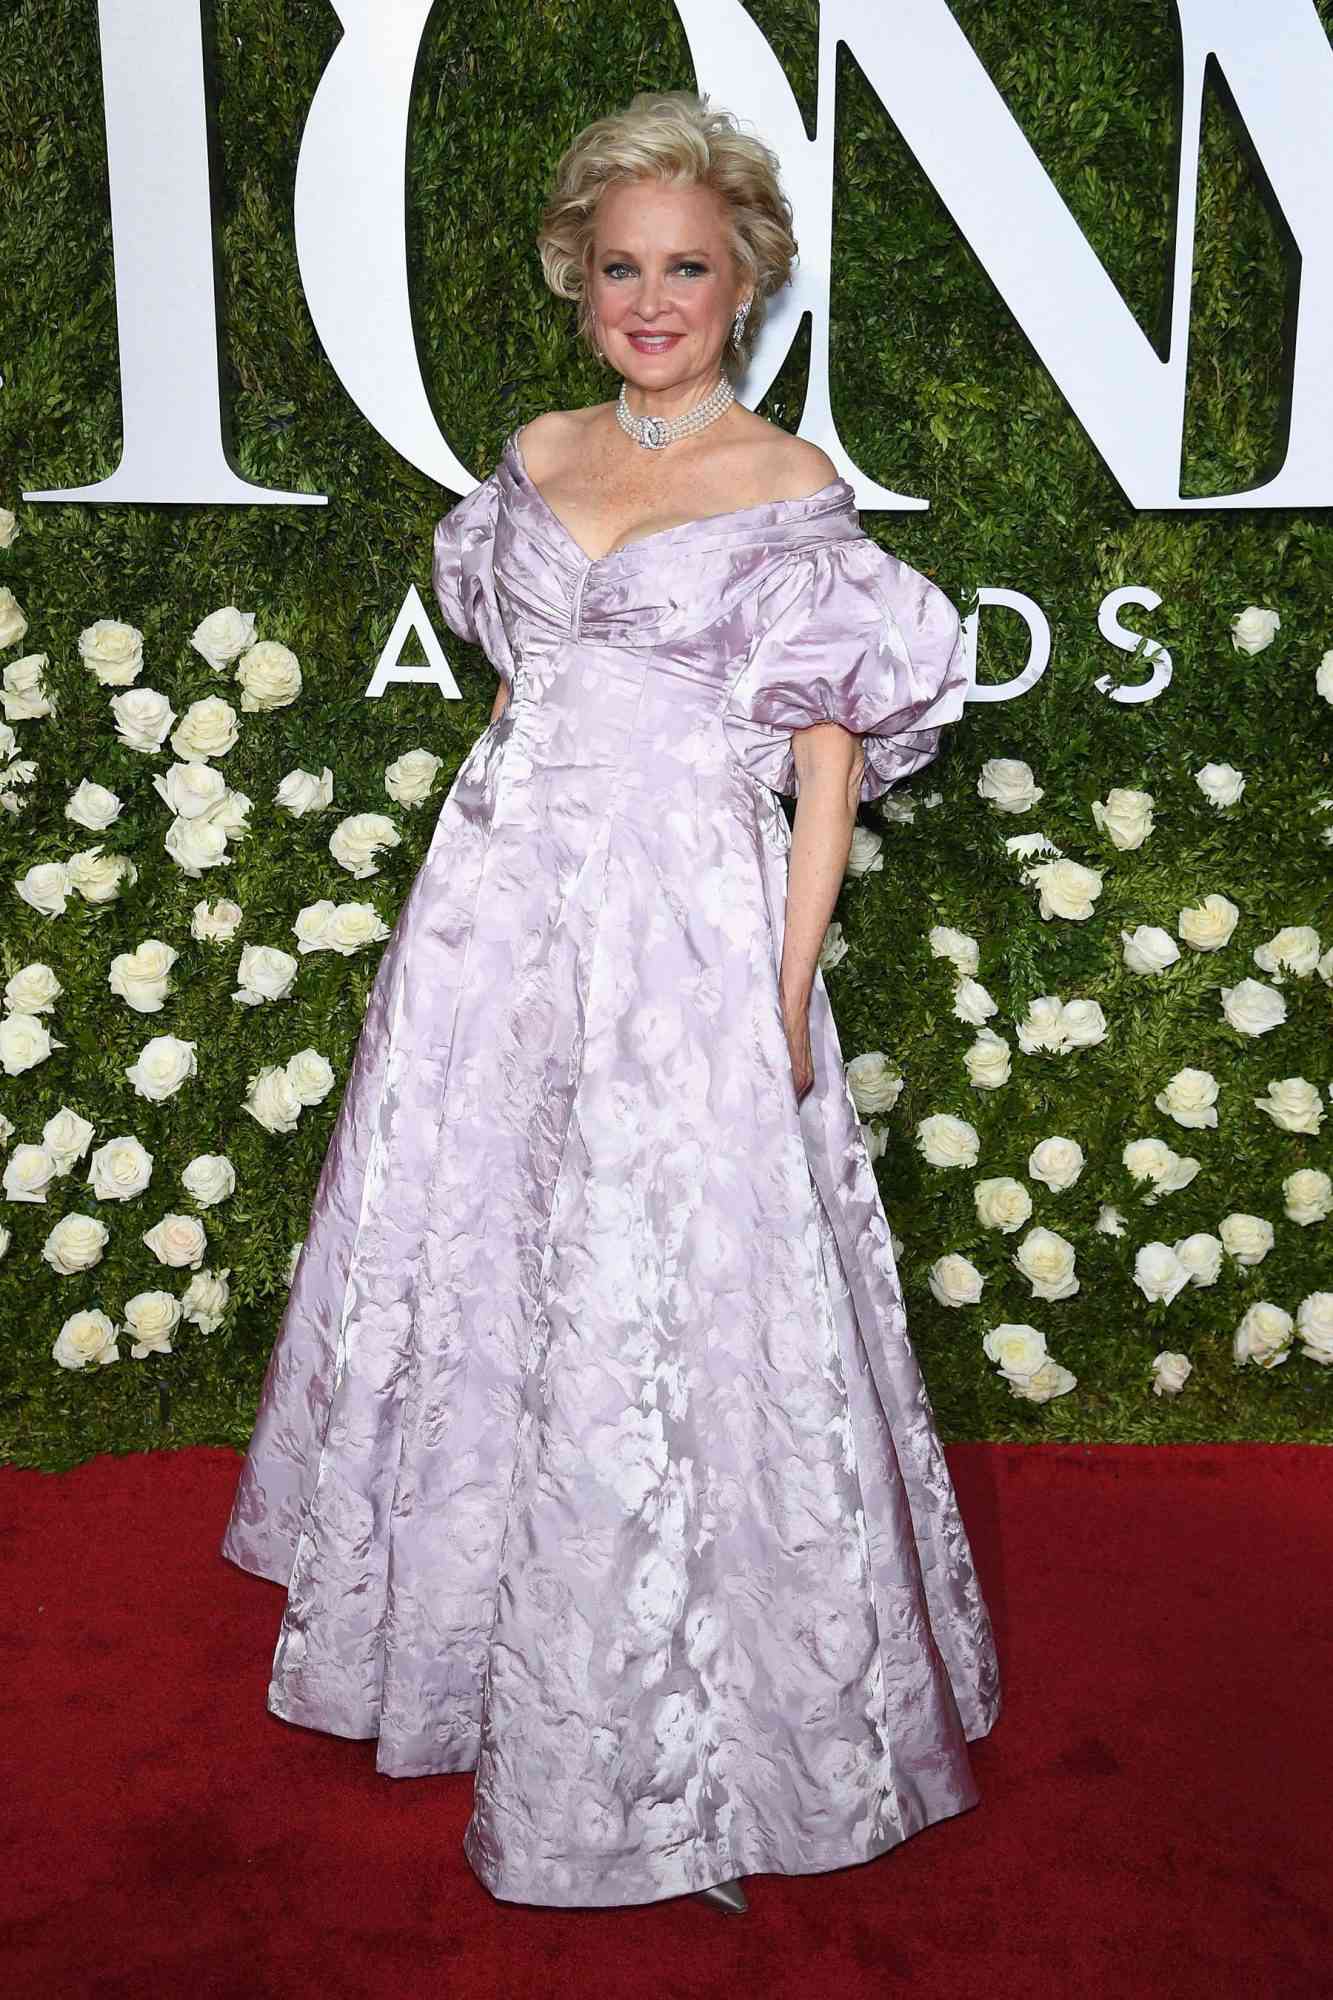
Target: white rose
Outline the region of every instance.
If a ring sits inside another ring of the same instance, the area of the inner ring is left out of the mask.
[[[951,927],[936,925],[928,932],[928,941],[932,954],[951,961],[960,977],[975,975],[979,968],[979,944],[975,937]]]
[[[40,914],[48,916],[65,912],[71,884],[65,863],[57,861],[33,864],[14,884],[17,893],[21,899]]]
[[[248,712],[275,709],[293,702],[301,690],[302,676],[296,655],[277,641],[260,641],[241,656],[234,676],[243,689],[241,707]]]
[[[18,755],[19,740],[14,730],[6,723],[0,722],[0,764]]]
[[[85,778],[70,795],[65,808],[65,816],[74,823],[92,831],[104,831],[121,815],[122,802],[115,792]]]
[[[1030,1153],[1027,1164],[1030,1175],[1047,1186],[1053,1192],[1065,1191],[1077,1181],[1084,1168],[1084,1153],[1078,1143],[1064,1136],[1054,1135],[1039,1142]]]
[[[1171,1246],[1159,1241],[1153,1241],[1140,1247],[1136,1255],[1134,1269],[1134,1282],[1149,1302],[1169,1303],[1189,1281],[1190,1273]]]
[[[8,1228],[0,1223],[0,1260],[7,1254],[12,1238],[11,1233]]]
[[[247,817],[252,805],[251,799],[240,791],[228,789],[219,803],[209,816],[210,822],[220,828],[228,839],[239,839],[249,831]]]
[[[255,614],[242,612],[234,606],[228,604],[207,615],[195,629],[191,636],[190,644],[215,671],[222,671],[254,640]]]
[[[891,794],[884,794],[875,803],[876,809],[884,820],[891,823],[910,824],[915,821],[915,808],[913,803],[905,797],[896,797]]]
[[[1224,1246],[1218,1237],[1208,1232],[1196,1232],[1176,1241],[1173,1247],[1176,1256],[1187,1271],[1191,1283],[1197,1288],[1206,1288],[1216,1283],[1221,1272]]]
[[[1222,987],[1222,1011],[1228,1023],[1240,1033],[1255,1037],[1270,1031],[1285,1021],[1287,1014],[1285,1001],[1277,990],[1258,981],[1246,977],[1233,987]]]
[[[131,625],[114,619],[99,619],[82,631],[77,642],[80,655],[98,682],[104,685],[127,686],[136,679],[143,666],[143,633]]]
[[[1210,893],[1199,905],[1179,910],[1177,924],[1178,933],[1184,942],[1200,952],[1221,950],[1230,940],[1240,916],[1239,908],[1226,897],[1218,893]]]
[[[1289,1359],[1293,1322],[1291,1315],[1271,1302],[1263,1300],[1253,1303],[1243,1316],[1233,1336],[1233,1359],[1239,1366],[1251,1360],[1264,1369],[1279,1365]]]
[[[7,1144],[16,1129],[11,1121],[4,1114],[0,1112],[0,1145]]]
[[[961,975],[956,982],[953,1003],[953,1012],[956,1018],[970,1025],[978,1026],[998,1012],[998,1005],[983,984],[968,975]]]
[[[196,1325],[202,1333],[208,1334],[216,1330],[225,1313],[230,1294],[228,1282],[230,1266],[216,1273],[205,1269],[197,1271],[189,1282],[181,1302],[184,1317]]]
[[[298,951],[303,954],[330,947],[330,929],[335,910],[335,904],[328,898],[302,908],[291,928],[298,940]]]
[[[1216,1106],[1219,1086],[1214,1076],[1208,1071],[1195,1068],[1184,1068],[1174,1074],[1154,1099],[1155,1105],[1182,1126],[1191,1129],[1216,1128],[1218,1121]]]
[[[0,1018],[0,1066],[8,1076],[18,1075],[47,1059],[53,1049],[66,1045],[51,1037],[44,1023],[35,1015],[12,1011]]]
[[[19,532],[13,511],[6,507],[0,507],[0,547],[10,547]]]
[[[928,1279],[930,1290],[939,1303],[948,1307],[957,1308],[977,1303],[980,1299],[985,1280],[974,1264],[966,1257],[957,1253],[949,1253],[936,1259],[930,1268]]]
[[[1257,1265],[1274,1246],[1274,1231],[1270,1222],[1258,1216],[1243,1212],[1232,1212],[1221,1223],[1219,1233],[1225,1249],[1240,1264],[1247,1267]]]
[[[1267,1097],[1252,1099],[1254,1105],[1267,1114],[1280,1129],[1291,1133],[1318,1134],[1325,1115],[1319,1089],[1301,1076],[1269,1081]]]
[[[12,1201],[45,1203],[48,1186],[58,1173],[58,1164],[49,1150],[43,1145],[24,1143],[14,1147],[5,1165],[2,1182],[5,1198]]]
[[[299,966],[298,957],[276,947],[261,945],[250,945],[243,948],[238,967],[238,986],[231,996],[234,1002],[246,1005],[257,1005],[282,999],[289,995]]]
[[[1098,1002],[1077,998],[1062,1005],[1061,1023],[1066,1044],[1071,1048],[1092,1046],[1106,1039],[1107,1025],[1103,1010]]]
[[[1124,930],[1120,932],[1123,962],[1130,971],[1142,975],[1156,975],[1180,958],[1179,948],[1167,932],[1158,926],[1138,925],[1132,933]]]
[[[40,1253],[58,1275],[71,1275],[93,1267],[102,1257],[109,1233],[105,1226],[94,1217],[80,1213],[69,1213],[50,1230]]]
[[[148,1290],[135,1294],[124,1306],[125,1333],[133,1337],[132,1358],[141,1359],[152,1353],[172,1353],[171,1337],[181,1317],[181,1305],[173,1295],[163,1290]]]
[[[294,1242],[290,1247],[286,1269],[286,1275],[288,1286],[292,1283],[304,1244],[304,1239]]]
[[[1104,885],[1101,873],[1065,858],[1035,864],[1024,871],[1024,879],[1039,889],[1039,914],[1045,920],[1053,916],[1082,922],[1092,916],[1096,899]]]
[[[226,755],[239,739],[239,723],[236,710],[220,696],[207,696],[194,701],[185,712],[171,739],[172,747],[180,758],[188,762],[205,762],[211,757]]]
[[[897,1101],[903,1087],[903,1080],[891,1066],[888,1058],[881,1051],[870,1051],[855,1057],[845,1065],[845,1076],[851,1099],[859,1117],[863,1119],[889,1111]]]
[[[141,1239],[162,1263],[172,1267],[199,1266],[207,1250],[207,1237],[203,1226],[197,1217],[170,1212],[162,1217]]]
[[[943,1168],[954,1168],[974,1165],[979,1155],[979,1135],[969,1122],[950,1114],[931,1114],[918,1122],[916,1133],[918,1147],[929,1164]]]
[[[1323,654],[1316,672],[1315,680],[1317,693],[1327,701],[1333,704],[1333,648]]]
[[[57,1174],[64,1176],[70,1171],[86,1150],[94,1134],[94,1124],[69,1107],[62,1105],[45,1123],[42,1136],[42,1144],[53,1159]]]
[[[285,1066],[286,1074],[295,1094],[303,1105],[312,1105],[321,1102],[333,1087],[335,1078],[333,1069],[325,1057],[313,1048],[307,1048],[292,1056]]]
[[[846,876],[856,878],[869,872],[882,871],[883,863],[882,857],[883,837],[872,830],[859,825],[854,828],[845,869]],[[391,796],[396,796],[389,782],[386,770],[386,789],[390,790]],[[420,803],[420,798],[412,798],[405,802],[414,805]],[[407,754],[427,756],[431,753],[420,752]]]
[[[159,938],[148,938],[140,943],[133,952],[120,953],[113,958],[108,976],[110,990],[136,1011],[143,1013],[159,1012],[170,989],[168,975],[179,954],[173,946]]]
[[[154,1156],[132,1135],[120,1135],[106,1141],[91,1157],[88,1185],[97,1198],[107,1200],[127,1200],[143,1191],[151,1177]]]
[[[133,689],[112,699],[110,706],[115,720],[117,737],[127,747],[145,754],[159,751],[175,717],[175,713],[166,697],[159,692],[146,687]]]
[[[1158,1139],[1148,1138],[1127,1143],[1122,1152],[1122,1161],[1130,1175],[1138,1180],[1147,1180],[1153,1185],[1144,1200],[1151,1203],[1164,1194],[1176,1191],[1189,1183],[1199,1171],[1200,1162],[1190,1156],[1180,1156]]]
[[[888,1127],[881,1122],[870,1122],[862,1121],[860,1127],[868,1158],[872,1161],[883,1157],[887,1150],[888,1138]]]
[[[1304,1356],[1326,1365],[1333,1362],[1333,1292],[1323,1291],[1310,1293],[1301,1301],[1296,1314],[1296,1329],[1304,1344],[1301,1351]]]
[[[102,1310],[94,1309],[80,1311],[70,1315],[63,1324],[52,1349],[53,1359],[62,1367],[75,1370],[94,1364],[107,1365],[119,1359],[115,1326]]]
[[[1043,1226],[1037,1226],[1028,1232],[1010,1261],[1031,1284],[1033,1296],[1053,1300],[1069,1297],[1081,1288],[1075,1272],[1075,1252],[1072,1244],[1059,1234]]]
[[[847,953],[849,947],[844,937],[841,925],[838,921],[831,921],[826,928],[817,959],[819,970],[825,973],[838,964]]]
[[[164,846],[176,865],[190,878],[198,879],[204,869],[225,864],[230,860],[224,829],[210,818],[187,819],[178,817],[173,819],[164,838]]]
[[[1126,1233],[1126,1222],[1114,1205],[1102,1204],[1099,1208],[1098,1216],[1093,1228],[1098,1232],[1118,1237]]]
[[[5,666],[0,684],[0,704],[7,722],[36,719],[54,712],[55,704],[45,688],[44,671],[48,663],[48,655],[38,653],[26,656]]]
[[[227,942],[233,937],[242,920],[243,913],[238,903],[221,897],[213,905],[203,899],[194,906],[191,922],[191,934],[200,941]]]
[[[144,1046],[134,1064],[125,1068],[124,1072],[141,1096],[159,1102],[175,1092],[186,1079],[197,1074],[196,1043],[168,1034],[151,1037]]]
[[[1045,795],[1043,789],[1036,786],[1033,772],[1027,763],[1019,759],[990,758],[982,766],[977,785],[978,795],[992,805],[994,809],[1015,814],[1027,811]]]
[[[1238,802],[1245,788],[1245,780],[1240,771],[1230,764],[1210,763],[1204,765],[1195,775],[1196,783],[1206,799],[1219,811]]]
[[[1326,1218],[1333,1210],[1333,1180],[1324,1170],[1301,1167],[1284,1179],[1285,1213],[1289,1219],[1301,1226],[1309,1226]]]
[[[1042,832],[1036,831],[1025,834],[1005,837],[1004,844],[1007,853],[1013,857],[1026,860],[1036,855],[1047,855],[1054,858],[1062,858],[1062,850]]]
[[[275,802],[297,817],[325,809],[331,804],[333,795],[333,775],[330,767],[325,765],[319,777],[298,767],[287,773],[282,780],[274,796]]]
[[[1179,1393],[1192,1370],[1192,1364],[1183,1353],[1165,1350],[1154,1357],[1152,1390],[1156,1396],[1173,1396]]]
[[[324,945],[342,955],[351,955],[368,944],[388,937],[391,930],[371,904],[363,902],[346,902],[333,907],[324,934]]]
[[[199,1206],[204,1207],[213,1205],[229,1197],[235,1190],[236,1178],[233,1164],[225,1154],[201,1154],[193,1158],[184,1169],[181,1177],[184,1188]]]
[[[1028,1220],[1032,1212],[1032,1199],[1020,1181],[1010,1176],[997,1176],[976,1181],[973,1188],[975,1210],[982,1226],[1011,1234]]]
[[[422,747],[405,753],[385,768],[384,776],[385,792],[396,802],[406,807],[415,807],[423,803],[434,785],[443,762],[439,756]],[[882,846],[881,836],[858,826],[853,833],[852,855],[861,857],[861,865],[849,865],[849,872],[858,874],[882,864],[877,858]],[[861,835],[861,846],[857,846],[857,837]]]
[[[1115,847],[1122,850],[1132,850],[1141,847],[1153,830],[1153,795],[1145,791],[1119,787],[1109,789],[1106,801],[1093,801],[1091,808],[1095,823],[1112,841]]]
[[[101,843],[68,857],[65,865],[69,886],[90,903],[98,904],[110,902],[117,897],[123,884],[131,885],[138,879],[138,869],[128,857],[118,854],[105,854]]]
[[[30,1015],[36,1015],[50,1010],[64,989],[53,969],[43,961],[33,961],[22,967],[9,978],[4,988],[4,1005],[9,1010]]]
[[[1320,956],[1320,940],[1317,932],[1308,925],[1284,927],[1265,943],[1256,947],[1253,953],[1254,963],[1280,983],[1280,975],[1285,970],[1299,977],[1308,977],[1316,970]]]
[[[1049,1357],[1036,1371],[1025,1375],[1012,1375],[1005,1371],[1012,1396],[1037,1403],[1044,1403],[1073,1389],[1077,1383],[1076,1375]]]
[[[1265,649],[1272,641],[1281,624],[1278,612],[1251,605],[1232,617],[1230,627],[1233,646],[1236,650],[1252,656]]]
[[[274,1133],[286,1133],[296,1128],[301,1108],[301,1103],[285,1070],[276,1066],[267,1066],[249,1079],[249,1091],[244,1108],[267,1130]]]
[[[165,774],[153,774],[153,786],[174,815],[188,819],[207,817],[219,806],[227,790],[226,779],[219,770],[203,761],[183,762],[174,762]]]
[[[29,628],[26,616],[13,593],[7,586],[0,586],[0,648],[6,648],[19,642]]]
[[[982,1028],[962,1058],[972,1087],[979,1089],[997,1088],[1007,1082],[1011,1073],[1011,1052],[1009,1043],[989,1028]]]
[[[983,1341],[983,1349],[988,1359],[997,1364],[1006,1376],[1013,1377],[1032,1373],[1046,1361],[1047,1353],[1044,1334],[1027,1323],[1002,1323],[990,1329]]]
[[[332,858],[355,877],[364,878],[379,873],[373,858],[380,848],[398,846],[401,837],[393,823],[386,815],[368,812],[350,815],[341,821],[329,838],[328,848]]]
[[[1020,1048],[1026,1053],[1066,1053],[1070,1046],[1066,1025],[1064,1004],[1058,995],[1041,995],[1029,1001],[1025,1017],[1017,1029]]]

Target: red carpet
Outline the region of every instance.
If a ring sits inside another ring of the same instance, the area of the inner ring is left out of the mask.
[[[604,1912],[497,1905],[471,1875],[460,1849],[471,1776],[395,1781],[374,1774],[374,1745],[331,1739],[269,1717],[263,1698],[284,1593],[226,1564],[217,1549],[240,1460],[221,1448],[98,1459],[66,1475],[0,1470],[5,1658],[0,1955],[6,1990],[27,2000],[418,2000],[555,2000],[584,1991],[600,2000],[836,2000],[897,1994],[1025,2000],[1296,2000],[1333,1993],[1333,1616],[1333,1458],[1325,1447],[952,1446],[948,1454],[998,1632],[1006,1708],[991,1738],[972,1747],[983,1802],[863,1867],[798,1878],[752,1877],[749,1914],[735,1919],[686,1900]]]

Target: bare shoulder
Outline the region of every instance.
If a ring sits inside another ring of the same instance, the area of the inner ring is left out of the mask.
[[[750,412],[752,420],[748,442],[756,473],[762,473],[763,488],[774,499],[797,499],[809,496],[837,480],[841,476],[826,452],[816,444],[794,435]]]
[[[539,480],[543,471],[553,469],[569,454],[578,452],[587,441],[590,428],[602,415],[603,406],[590,406],[571,410],[551,410],[540,413],[521,427],[518,433],[518,444],[530,472]]]

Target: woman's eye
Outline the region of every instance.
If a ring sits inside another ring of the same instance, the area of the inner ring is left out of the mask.
[[[692,274],[706,274],[707,267],[693,260],[683,260],[675,269]],[[614,278],[633,268],[623,263],[616,263],[604,268],[603,275],[608,278]]]

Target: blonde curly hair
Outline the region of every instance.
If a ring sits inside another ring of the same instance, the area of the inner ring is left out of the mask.
[[[758,138],[742,131],[734,116],[691,91],[637,92],[625,110],[593,122],[578,133],[557,164],[554,185],[543,210],[537,241],[546,283],[555,296],[579,301],[577,335],[596,353],[588,284],[598,201],[607,187],[642,178],[708,186],[724,201],[730,218],[736,272],[752,284],[751,305],[738,345],[730,334],[724,347],[723,368],[733,379],[742,374],[765,320],[767,300],[789,281],[797,250],[791,206],[780,186],[778,156]]]

